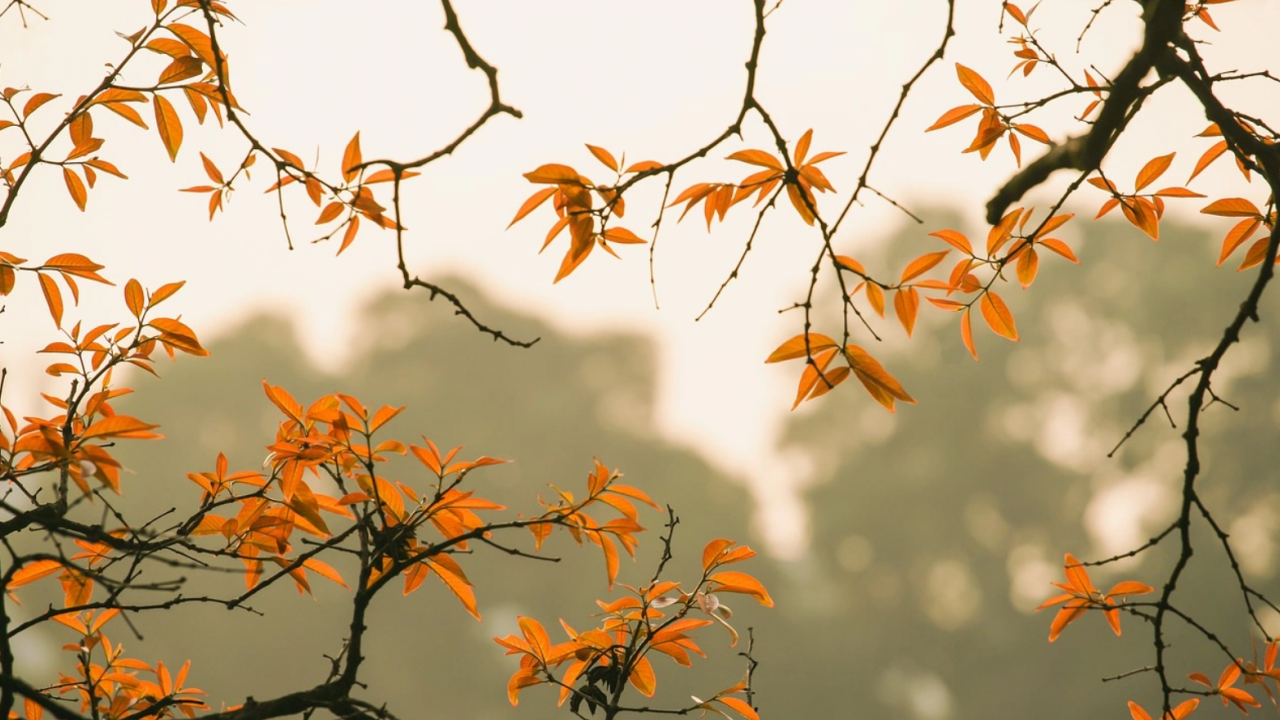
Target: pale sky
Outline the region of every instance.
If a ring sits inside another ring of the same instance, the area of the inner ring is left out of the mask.
[[[540,315],[562,331],[581,334],[620,329],[650,334],[660,350],[658,417],[660,433],[692,448],[757,491],[772,548],[786,555],[804,547],[802,512],[793,490],[813,480],[807,459],[779,444],[799,367],[763,365],[769,351],[800,330],[800,316],[775,312],[801,298],[819,238],[786,209],[767,220],[741,275],[705,320],[693,322],[736,261],[754,216],[739,210],[708,236],[700,222],[664,223],[655,265],[662,310],[653,309],[646,247],[621,246],[622,262],[597,252],[571,278],[552,286],[566,240],[536,254],[552,214],[545,207],[509,231],[504,226],[533,189],[520,175],[546,162],[567,163],[600,180],[605,176],[582,143],[598,144],[631,160],[673,160],[706,143],[731,122],[740,104],[752,27],[748,0],[653,0],[628,4],[599,0],[459,0],[455,6],[473,46],[498,69],[504,100],[524,111],[525,120],[497,117],[450,157],[404,187],[410,270],[428,279],[463,273],[502,303]],[[76,211],[55,168],[34,174],[0,238],[0,249],[34,260],[65,251],[88,254],[120,285],[132,275],[150,287],[185,278],[188,287],[172,302],[205,340],[264,307],[295,318],[314,362],[339,369],[360,339],[352,320],[365,299],[399,286],[390,235],[369,229],[337,260],[334,245],[308,246],[315,210],[296,192],[290,214],[298,250],[288,253],[265,171],[208,224],[203,197],[174,191],[205,182],[197,149],[229,171],[245,152],[234,132],[198,127],[184,103],[176,103],[188,133],[176,164],[170,164],[158,137],[103,112],[94,114],[105,157],[132,179],[101,178],[84,215]],[[365,157],[418,157],[446,143],[488,104],[484,77],[468,70],[434,3],[343,3],[330,0],[278,0],[232,5],[247,25],[227,28],[220,36],[232,65],[236,93],[258,137],[335,173],[345,143],[359,129]],[[938,44],[946,14],[943,0],[889,2],[786,0],[769,20],[756,94],[791,140],[814,127],[813,151],[848,150],[822,167],[838,190],[850,190],[902,84]],[[1006,146],[985,162],[960,153],[974,133],[972,120],[928,135],[922,131],[947,109],[972,101],[954,77],[957,59],[986,76],[1001,103],[1059,89],[1049,69],[1007,80],[1015,49],[995,33],[1000,2],[958,0],[957,38],[910,98],[873,171],[872,184],[913,208],[964,208],[970,233],[981,232],[981,206],[1014,166]],[[46,0],[36,6],[51,18],[23,31],[15,16],[0,19],[0,84],[66,94],[42,111],[50,124],[127,46],[109,30],[132,32],[145,23],[149,4]],[[1073,72],[1086,61],[1111,75],[1140,39],[1135,3],[1118,3],[1104,13],[1076,56],[1074,40],[1089,12],[1085,3],[1045,1],[1032,21],[1046,43]],[[1126,182],[1150,158],[1182,147],[1167,180],[1180,184],[1209,141],[1188,139],[1207,123],[1178,90],[1157,95],[1105,167]],[[10,390],[30,400],[45,377],[29,352],[54,339],[35,284],[24,276],[0,320],[0,357],[12,373]],[[1280,23],[1280,2],[1253,0],[1213,9],[1232,44],[1204,48],[1218,69],[1252,69],[1266,58]],[[905,218],[869,194],[843,226],[840,251],[861,258]],[[744,166],[719,160],[734,150],[773,145],[753,116],[741,142],[730,142],[677,175],[674,191],[696,182],[738,180]],[[645,237],[661,196],[660,178],[628,194],[628,227]],[[1085,101],[1070,100],[1028,119],[1059,140]],[[87,289],[86,318],[117,313],[118,290]],[[1246,192],[1224,160],[1195,187]],[[1248,98],[1258,113],[1277,110],[1273,89]],[[849,387],[824,402],[872,402]],[[1104,198],[1088,190],[1076,210],[1092,213]],[[148,83],[161,66],[153,62],[127,79]],[[0,135],[0,158],[16,155],[11,133]],[[820,208],[832,218],[844,201],[820,196]],[[920,229],[920,252],[941,248],[925,234],[939,228]],[[1191,200],[1171,213],[1192,218],[1198,206]],[[1023,157],[1036,156],[1035,142],[1026,141]]]

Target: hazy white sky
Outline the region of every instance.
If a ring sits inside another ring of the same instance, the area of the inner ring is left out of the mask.
[[[738,112],[753,17],[749,0],[649,0],[630,3],[596,0],[457,0],[457,12],[476,49],[499,69],[504,100],[526,112],[524,121],[496,118],[455,154],[407,185],[404,203],[411,271],[428,278],[464,273],[504,303],[537,313],[568,333],[621,329],[651,333],[661,350],[658,418],[663,434],[693,447],[761,492],[775,548],[794,551],[804,541],[793,489],[810,480],[806,460],[778,445],[799,368],[762,364],[771,348],[800,330],[800,317],[775,312],[801,298],[818,238],[787,210],[768,219],[743,272],[707,319],[693,321],[736,261],[752,219],[740,211],[708,235],[697,221],[664,225],[656,263],[661,311],[653,309],[645,247],[621,247],[622,262],[597,253],[572,277],[552,287],[564,241],[537,255],[551,212],[544,209],[507,232],[504,226],[532,188],[520,174],[546,162],[563,162],[603,177],[582,144],[589,141],[632,159],[677,159],[719,133]],[[288,253],[265,177],[257,176],[212,223],[206,222],[204,197],[174,192],[204,182],[197,148],[229,170],[244,153],[235,133],[197,127],[184,103],[177,103],[188,133],[176,164],[170,165],[158,138],[104,112],[95,114],[105,158],[116,162],[132,179],[101,178],[83,215],[74,209],[56,169],[34,175],[0,239],[0,249],[33,259],[68,250],[92,256],[120,284],[132,274],[151,287],[182,277],[189,283],[177,300],[187,322],[207,338],[263,306],[296,318],[314,361],[339,368],[360,340],[353,316],[364,300],[399,284],[389,234],[367,230],[340,259],[332,246],[306,245],[313,209],[298,195],[290,213],[299,249]],[[236,92],[260,138],[335,172],[346,140],[359,129],[365,156],[417,157],[446,143],[488,104],[483,76],[467,70],[435,4],[280,0],[231,5],[245,22],[221,35],[232,64]],[[757,93],[789,138],[815,128],[813,149],[849,151],[823,167],[838,190],[851,188],[901,86],[939,42],[946,12],[943,0],[889,2],[788,0],[770,17]],[[986,161],[959,153],[972,136],[972,121],[926,135],[922,131],[948,108],[971,101],[955,80],[956,59],[985,75],[1002,102],[1058,89],[1050,70],[1007,80],[1013,49],[996,32],[1000,2],[958,0],[958,38],[914,93],[877,162],[872,184],[912,207],[965,207],[969,232],[980,232],[981,205],[1014,165],[1006,147]],[[46,0],[36,5],[52,19],[23,30],[14,16],[0,20],[0,83],[75,96],[95,82],[126,45],[109,30],[132,32],[147,21],[149,3]],[[1049,0],[1032,22],[1068,68],[1091,64],[1111,75],[1139,40],[1136,3],[1119,3],[1105,12],[1077,55],[1074,40],[1089,12],[1085,3]],[[1207,123],[1181,93],[1158,94],[1106,167],[1126,180],[1149,158],[1183,146],[1169,178],[1181,182],[1208,141],[1185,141]],[[17,391],[33,397],[43,362],[31,362],[30,350],[53,339],[35,284],[24,278],[0,323],[1,355]],[[1249,69],[1267,53],[1280,20],[1280,3],[1254,0],[1213,10],[1232,43],[1205,47],[1220,69]],[[870,196],[844,225],[841,250],[861,258],[904,219]],[[662,195],[656,180],[628,195],[628,226],[643,235]],[[695,182],[737,180],[743,166],[713,158],[679,173],[676,190]],[[1071,100],[1030,119],[1058,139],[1084,102]],[[113,314],[118,291],[91,291],[83,315]],[[771,145],[753,118],[743,140],[711,154]],[[1224,161],[1197,189],[1237,181]],[[0,158],[17,154],[11,135],[0,134]],[[826,401],[869,403],[852,388]],[[157,64],[126,76],[140,84],[153,79]],[[1248,97],[1254,108],[1277,107],[1259,94]],[[823,197],[819,207],[833,213],[843,201]],[[925,234],[939,228],[921,228],[921,252],[935,247]],[[54,122],[65,97],[42,111]],[[1102,200],[1086,193],[1086,213]]]

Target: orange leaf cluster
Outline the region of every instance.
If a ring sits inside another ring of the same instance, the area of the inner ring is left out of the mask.
[[[625,216],[625,201],[618,189],[624,176],[658,170],[664,167],[655,161],[644,161],[625,166],[625,154],[620,162],[609,151],[596,146],[586,145],[593,156],[616,175],[613,185],[597,185],[570,166],[559,164],[545,164],[523,176],[531,183],[551,186],[536,192],[523,203],[507,228],[518,222],[550,199],[557,219],[548,232],[540,251],[545,249],[567,227],[570,232],[570,243],[553,283],[557,283],[577,269],[597,245],[613,256],[619,257],[609,244],[642,244],[649,242],[622,226],[608,227],[609,220]]]
[[[713,218],[718,216],[722,223],[729,209],[755,194],[757,206],[781,184],[785,185],[791,205],[806,223],[811,226],[815,223],[816,201],[813,191],[826,192],[836,190],[816,164],[844,154],[844,152],[823,152],[808,156],[813,130],[809,129],[798,140],[790,164],[766,151],[755,149],[737,151],[726,158],[764,168],[746,177],[737,184],[699,183],[685,189],[667,207],[686,203],[680,220],[695,206],[702,202],[708,231]]]
[[[1111,590],[1104,594],[1093,586],[1084,566],[1068,552],[1065,556],[1064,566],[1067,583],[1052,583],[1058,588],[1066,592],[1047,600],[1035,609],[1040,610],[1055,605],[1065,603],[1053,620],[1050,630],[1049,641],[1054,642],[1066,626],[1078,619],[1090,609],[1101,609],[1115,634],[1121,636],[1119,612],[1124,596],[1154,592],[1152,587],[1136,581],[1125,581],[1117,584]]]
[[[597,707],[608,706],[628,683],[647,698],[655,695],[657,678],[649,657],[650,652],[665,654],[681,666],[692,666],[691,653],[706,657],[691,633],[716,621],[728,628],[736,645],[738,635],[725,620],[732,615],[728,608],[720,603],[718,593],[743,593],[756,599],[760,604],[771,607],[774,603],[760,582],[746,573],[719,570],[722,566],[754,558],[755,552],[726,539],[716,539],[704,547],[702,576],[693,591],[669,598],[667,594],[680,589],[677,582],[656,580],[644,588],[625,586],[629,594],[612,602],[597,601],[604,619],[599,626],[580,633],[562,619],[560,623],[570,640],[554,645],[542,624],[530,617],[517,618],[521,634],[493,639],[511,655],[520,655],[520,666],[508,682],[508,697],[513,706],[518,704],[519,694],[525,688],[544,683],[559,686],[559,705],[569,700],[575,714],[584,702],[592,713]],[[718,692],[707,702],[694,697],[697,707],[725,715],[710,703],[717,702],[749,720],[759,720],[755,710],[742,700],[728,696],[746,691],[745,682]],[[687,617],[692,610],[701,610],[713,620]]]
[[[982,113],[975,137],[963,153],[977,152],[984,161],[1001,138],[1005,136],[1019,166],[1021,162],[1021,142],[1017,136],[1021,135],[1046,145],[1052,142],[1042,129],[1034,125],[1013,122],[1000,112],[996,105],[993,91],[989,83],[977,72],[956,62],[956,73],[961,84],[980,103],[958,106],[946,112],[925,131],[927,132],[950,126],[975,114]],[[1035,65],[1022,64],[1025,74]],[[1028,58],[1023,62],[1034,63],[1036,59]]]
[[[1159,221],[1164,211],[1164,198],[1188,198],[1205,196],[1182,187],[1169,187],[1153,192],[1142,194],[1143,190],[1161,176],[1170,167],[1176,152],[1151,159],[1138,173],[1135,179],[1135,191],[1131,194],[1120,193],[1114,183],[1101,176],[1089,178],[1089,183],[1112,194],[1112,198],[1104,203],[1095,218],[1100,218],[1119,206],[1128,221],[1155,241],[1159,240]]]
[[[825,395],[852,375],[856,377],[875,400],[891,412],[895,410],[895,402],[899,400],[912,404],[916,402],[893,376],[888,373],[879,362],[859,346],[850,344],[842,348],[833,338],[817,333],[809,333],[795,336],[778,347],[764,362],[771,363],[803,358],[807,362],[801,377],[793,409],[802,402]],[[833,369],[828,369],[838,355],[845,364]]]

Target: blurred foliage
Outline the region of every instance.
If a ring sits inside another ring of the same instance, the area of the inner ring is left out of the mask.
[[[883,360],[921,403],[889,415],[862,396],[837,395],[796,412],[787,440],[813,456],[818,477],[809,491],[811,552],[799,559],[754,568],[779,603],[775,611],[744,607],[734,624],[756,628],[759,702],[765,718],[858,716],[923,720],[1028,716],[1064,706],[1083,716],[1121,717],[1128,698],[1150,702],[1159,692],[1149,672],[1115,683],[1098,680],[1139,668],[1149,645],[1140,619],[1124,617],[1125,638],[1115,639],[1100,617],[1085,617],[1052,646],[1046,640],[1052,612],[1030,613],[1061,577],[1064,550],[1091,560],[1133,547],[1160,530],[1181,472],[1179,439],[1159,410],[1111,461],[1105,455],[1164,386],[1212,344],[1249,278],[1217,267],[1210,237],[1169,223],[1160,250],[1128,226],[1097,224],[1077,243],[1083,266],[1048,259],[1032,294],[1006,290],[1023,338],[1018,344],[976,331],[982,362],[974,365],[961,345],[955,316],[926,309],[914,340],[901,342],[897,323],[873,320],[886,339]],[[660,439],[652,423],[655,364],[649,343],[631,334],[572,339],[526,317],[472,300],[474,310],[512,334],[545,338],[532,352],[494,345],[416,294],[380,297],[364,311],[366,333],[347,341],[362,345],[350,370],[335,378],[310,368],[287,320],[257,316],[212,344],[213,360],[166,366],[162,384],[143,382],[128,411],[162,423],[167,441],[120,455],[151,490],[124,498],[158,512],[199,497],[184,474],[210,468],[221,449],[236,469],[257,467],[273,434],[276,413],[260,392],[263,377],[306,402],[334,389],[408,408],[389,428],[407,442],[425,434],[443,447],[465,442],[464,457],[486,454],[517,461],[475,474],[483,495],[529,513],[549,482],[574,491],[584,482],[593,453],[680,515],[672,578],[695,573],[698,549],[713,536],[748,539],[748,494],[688,452]],[[481,547],[463,563],[477,587],[484,622],[474,622],[442,587],[376,604],[368,663],[373,694],[433,717],[524,718],[552,713],[531,690],[532,707],[509,708],[502,691],[512,664],[488,638],[512,632],[516,613],[584,625],[606,592],[602,560],[595,552],[561,544],[547,549],[565,563],[530,562]],[[283,584],[255,599],[257,614],[192,606],[148,618],[143,631],[149,651],[167,659],[193,656],[193,675],[218,700],[232,687],[261,695],[313,683],[342,645],[345,591],[319,586],[317,601],[297,597]],[[1275,478],[1280,389],[1269,371],[1278,336],[1273,298],[1263,324],[1247,327],[1245,344],[1232,352],[1219,394],[1241,410],[1215,404],[1206,427],[1204,496],[1245,550],[1242,565],[1261,590],[1274,592],[1280,505]],[[1200,540],[1213,570],[1186,576],[1188,606],[1229,641],[1249,646],[1240,597],[1217,577],[1227,567],[1211,538]],[[719,663],[696,662],[694,673],[660,673],[659,695],[673,698],[731,684],[739,669],[723,635],[709,632],[703,646]],[[638,565],[622,567],[622,582],[643,582],[651,574],[663,518],[649,512]],[[883,246],[891,263],[910,257],[932,240],[914,225]],[[1113,569],[1136,580],[1169,557],[1159,550]],[[954,217],[934,216],[924,228],[957,227]],[[1104,588],[1118,577],[1095,569],[1094,580]],[[193,578],[192,593],[215,584]],[[1200,710],[1219,716],[1216,702]]]
[[[804,637],[783,649],[804,648],[803,655],[782,657],[770,646],[769,663],[832,668],[830,688],[788,695],[779,705],[801,716],[828,712],[835,692],[867,702],[870,716],[926,719],[1028,716],[1050,705],[1084,717],[1123,717],[1126,699],[1156,704],[1160,687],[1152,672],[1105,684],[1099,679],[1142,668],[1152,642],[1140,618],[1123,617],[1124,638],[1115,638],[1100,615],[1085,617],[1052,645],[1045,641],[1054,610],[1030,614],[1061,580],[1064,551],[1090,561],[1128,551],[1167,527],[1181,483],[1184,447],[1160,409],[1111,460],[1106,455],[1169,382],[1208,352],[1242,299],[1252,276],[1214,267],[1214,243],[1205,234],[1169,223],[1159,248],[1128,225],[1098,223],[1077,243],[1081,267],[1050,258],[1030,292],[1005,291],[1019,321],[1021,343],[1010,343],[974,323],[981,363],[974,364],[961,344],[956,316],[934,311],[930,329],[884,358],[920,404],[889,417],[867,402],[825,402],[792,424],[789,441],[814,453],[826,481],[810,491],[812,550],[791,573],[798,596],[776,593],[782,613],[791,610]],[[1270,370],[1272,349],[1280,346],[1276,298],[1270,298],[1261,324],[1250,325],[1215,390],[1240,411],[1215,403],[1205,424],[1202,495],[1242,548],[1247,575],[1265,592],[1275,592],[1280,502],[1275,472],[1280,463],[1274,440],[1280,420],[1280,384]],[[1249,624],[1220,544],[1204,536],[1179,601],[1235,647],[1249,648]],[[1168,566],[1173,547],[1091,571],[1100,588]],[[1183,634],[1180,657],[1211,663],[1213,668],[1173,668],[1175,679],[1192,670],[1217,673],[1221,658],[1205,641]],[[899,260],[919,253],[923,231],[911,227],[888,242],[888,253]],[[794,679],[763,672],[760,687],[769,702]],[[955,217],[929,218],[925,228],[955,227]],[[1185,414],[1184,392],[1169,400],[1174,418]],[[902,335],[892,321],[875,325],[885,337]],[[1224,718],[1227,712],[1211,701],[1200,710]]]

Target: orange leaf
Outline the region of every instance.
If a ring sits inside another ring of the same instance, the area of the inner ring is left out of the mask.
[[[1033,247],[1029,247],[1019,253],[1016,265],[1016,272],[1020,285],[1024,288],[1028,287],[1035,279],[1038,269],[1039,262],[1037,252]]]
[[[1217,143],[1204,153],[1198,161],[1192,173],[1186,182],[1189,183],[1209,165],[1226,151],[1228,147],[1227,141],[1223,140]]]
[[[1236,225],[1225,237],[1217,264],[1219,266],[1242,244],[1252,237],[1261,226],[1261,220],[1257,218],[1246,218]]]
[[[944,229],[930,234],[930,236],[939,238],[966,254],[972,256],[973,252],[971,245],[966,236],[956,231],[948,229]]]
[[[861,347],[848,344],[845,348],[845,356],[851,369],[872,397],[890,411],[894,411],[894,399],[913,404],[917,403],[905,390],[899,382],[883,368],[883,366]]]
[[[642,172],[652,170],[660,169],[665,166],[660,163],[652,160],[633,163],[624,170],[625,173]]]
[[[59,561],[51,559],[44,559],[30,562],[24,565],[12,575],[6,589],[11,590],[57,572],[62,566]]]
[[[125,286],[124,293],[126,304],[128,308],[135,318],[140,318],[145,306],[145,300],[143,291],[139,282],[135,279],[130,279]]]
[[[476,598],[470,583],[460,567],[453,558],[447,555],[438,555],[426,561],[435,571],[437,575],[458,598],[468,612],[478,620],[482,619],[476,607]]]
[[[38,278],[48,307],[57,327],[61,329],[61,321],[63,313],[63,304],[60,292],[52,278],[43,273],[37,273]]]
[[[556,184],[561,183],[582,185],[581,178],[573,168],[560,164],[544,164],[535,170],[524,174],[525,178],[536,184]]]
[[[1258,209],[1251,201],[1241,198],[1225,198],[1213,202],[1203,208],[1200,213],[1225,217],[1257,217],[1261,219],[1262,215]]]
[[[885,306],[883,289],[877,284],[873,282],[866,282],[866,289],[867,298],[873,309],[879,316],[883,318],[885,314]]]
[[[1019,340],[1013,316],[1004,302],[995,292],[989,291],[982,298],[980,303],[983,316],[988,325],[995,333],[1013,341]]]
[[[919,307],[919,295],[915,287],[901,288],[895,293],[894,300],[895,311],[909,338],[912,334]]]
[[[200,75],[203,68],[203,63],[199,58],[188,56],[175,58],[161,73],[157,81],[157,85],[176,83]]]
[[[725,159],[735,160],[780,171],[785,169],[781,162],[773,155],[765,151],[753,149],[749,149],[733,153]]]
[[[1176,154],[1175,152],[1168,155],[1157,157],[1149,161],[1139,172],[1136,177],[1135,184],[1135,190],[1140,191],[1160,176],[1167,170]]]
[[[515,216],[507,227],[510,227],[523,218],[551,197],[557,192],[557,188],[551,187],[536,192],[525,201],[518,210]]]
[[[192,27],[176,23],[171,23],[165,27],[188,46],[211,68],[217,65],[209,37],[202,32]]]
[[[710,570],[719,560],[727,549],[736,543],[731,540],[723,538],[719,538],[711,541],[704,547],[702,558],[702,564],[704,572]]]
[[[64,166],[62,169],[66,186],[73,200],[81,211],[85,211],[87,199],[87,192],[83,183],[77,174],[69,167]]]
[[[586,146],[596,159],[613,171],[617,172],[619,168],[618,163],[614,156],[606,150],[600,147],[586,144]]]
[[[200,154],[204,168],[209,178],[218,185],[224,185],[224,180],[222,174],[211,160],[201,152]]]
[[[740,593],[752,596],[762,605],[768,607],[773,607],[774,603],[762,584],[754,577],[745,573],[733,571],[727,571],[712,575],[708,578],[708,582],[714,582],[720,584],[713,591],[717,593],[726,592]]]
[[[975,347],[972,334],[970,315],[970,311],[966,310],[962,317],[960,325],[962,340],[965,346],[977,362],[978,360],[978,354]]]
[[[928,132],[948,126],[966,118],[980,111],[984,107],[981,105],[971,104],[953,108],[945,113],[932,125],[925,130]]]
[[[183,131],[181,123],[175,110],[168,100],[157,93],[154,99],[154,107],[156,116],[157,130],[172,162],[176,162],[176,158],[183,139]]]
[[[336,254],[339,255],[348,247],[352,244],[359,230],[360,217],[356,216],[352,216],[349,222],[338,250]]]
[[[28,117],[37,109],[49,101],[59,96],[57,95],[45,92],[35,94],[29,98],[24,106],[22,113],[23,117]]]
[[[957,75],[962,85],[972,93],[979,101],[988,106],[994,105],[994,96],[990,85],[976,72],[956,62]]]
[[[746,702],[738,698],[730,697],[716,697],[715,701],[722,703],[748,720],[760,720],[758,715],[754,709]]]
[[[314,224],[319,225],[324,224],[332,221],[338,217],[346,206],[340,202],[330,202],[322,211]]]
[[[639,692],[647,697],[653,697],[656,687],[656,676],[648,659],[642,656],[637,659],[633,665],[628,680]]]
[[[1016,124],[1011,126],[1016,131],[1025,136],[1044,144],[1050,144],[1051,140],[1045,131],[1035,125],[1025,124]]]
[[[630,231],[624,228],[618,227],[607,229],[603,234],[604,238],[609,241],[625,244],[643,244],[647,242]]]
[[[343,580],[338,572],[330,565],[314,558],[308,558],[303,563],[304,567],[338,584],[344,588],[349,589],[347,585]]]
[[[834,379],[825,371],[837,352],[838,348],[833,348],[814,355],[811,363],[806,364],[798,386],[796,398],[793,404],[793,410],[802,402],[811,395],[816,385],[820,382],[834,385]],[[821,379],[825,377],[825,382]]]
[[[904,283],[923,274],[938,264],[951,252],[948,250],[925,254],[917,258],[907,265],[902,274],[900,279],[900,283]]]
[[[113,437],[124,438],[145,439],[158,437],[148,431],[159,426],[143,422],[135,418],[119,415],[105,418],[91,425],[80,434],[82,439]]]
[[[362,161],[362,156],[359,138],[359,131],[357,131],[346,147],[344,153],[342,161],[342,169],[345,182],[350,182],[355,178],[358,173],[356,166],[360,165]]]
[[[816,354],[820,351],[831,348],[838,347],[838,343],[828,336],[811,332],[808,336],[808,349],[806,353],[805,334],[797,335],[782,344],[765,360],[766,364],[807,357],[806,354]]]
[[[545,664],[551,645],[549,637],[543,627],[536,619],[518,616],[518,625],[526,641],[536,657]]]

